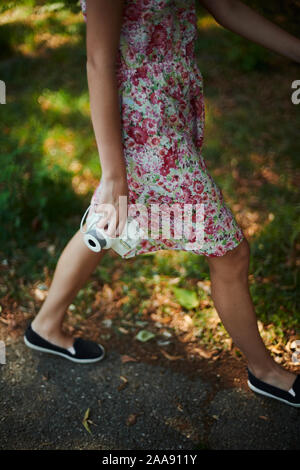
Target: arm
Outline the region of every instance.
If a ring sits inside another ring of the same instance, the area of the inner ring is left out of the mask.
[[[87,0],[86,4],[87,28],[86,38],[87,58],[87,74],[89,90],[92,122],[100,158],[103,178],[119,177],[124,179],[126,172],[122,144],[121,122],[116,74],[114,73],[122,21],[123,0]]]
[[[123,0],[86,0],[86,17],[87,31],[86,36],[87,58],[87,74],[89,91],[92,122],[98,149],[102,171],[101,183],[98,198],[98,204],[93,210],[105,213],[98,223],[98,227],[103,229],[108,225],[107,234],[112,237],[116,236],[122,232],[127,216],[127,204],[120,205],[120,196],[128,196],[128,190],[126,168],[123,150],[119,96],[116,73],[116,61],[122,23],[123,5]]]
[[[213,15],[217,22],[226,28],[250,40],[297,62],[300,62],[300,40],[265,18],[238,0],[199,0],[202,5]]]

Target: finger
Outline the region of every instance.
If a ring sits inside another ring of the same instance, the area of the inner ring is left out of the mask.
[[[101,209],[100,209],[101,207],[101,203],[99,201],[95,202],[94,200],[92,207],[94,212],[99,213]]]
[[[125,227],[126,222],[128,218],[128,210],[127,206],[120,206],[119,204],[118,222],[118,233],[121,235]]]
[[[112,204],[99,201],[99,202],[94,204],[94,208],[95,212],[99,214],[102,213],[105,215],[109,213],[113,210],[114,210],[114,206]]]
[[[100,222],[98,222],[96,226],[97,228],[105,231],[108,226],[109,222],[109,218],[108,217],[106,218],[102,218]]]
[[[111,217],[108,223],[108,227],[105,231],[108,237],[112,238],[116,238],[116,222],[114,217]]]
[[[127,218],[128,217],[124,216],[120,218],[117,230],[118,230],[118,236],[121,236],[122,235],[126,224]],[[125,234],[126,236],[126,233]]]
[[[111,214],[107,212],[106,213],[105,215],[100,217],[96,225],[99,229],[104,229],[108,224],[111,217]]]
[[[100,211],[95,211],[95,213],[97,217],[97,226],[101,223],[108,218],[109,218],[110,214],[108,210],[98,210]]]
[[[102,229],[108,224],[110,217],[111,219],[112,210],[110,206],[111,205],[103,204],[102,204],[99,209],[98,216],[99,214],[99,219],[96,225],[97,225],[98,228],[102,228]]]
[[[103,228],[102,229],[108,237],[112,237],[115,236],[115,230],[114,232],[115,222],[115,211],[109,211],[107,216],[106,217],[101,219],[98,224],[99,228]]]

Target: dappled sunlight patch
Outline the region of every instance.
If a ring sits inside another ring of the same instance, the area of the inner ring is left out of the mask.
[[[88,94],[83,94],[81,98],[79,98],[79,107],[81,114],[89,118],[91,117],[90,106],[90,104]]]
[[[76,44],[80,38],[73,35],[74,36],[59,34],[54,34],[50,32],[44,32],[34,35],[34,44],[36,49],[40,49],[46,47],[52,49],[58,48],[62,46],[67,44],[72,45]]]
[[[81,14],[73,14],[72,12],[63,10],[65,6],[63,2],[55,4],[36,7],[22,6],[8,9],[0,15],[0,25],[11,25],[11,29],[15,27],[18,35],[18,30],[24,29],[23,36],[18,41],[14,39],[15,34],[13,29],[10,44],[14,51],[29,57],[35,57],[42,53],[48,49],[57,49],[63,46],[78,44],[82,39],[77,25],[83,22]],[[55,31],[55,20],[65,28],[62,32]]]
[[[254,235],[258,233],[262,230],[263,226],[261,219],[261,214],[256,211],[252,211],[246,208],[244,208],[237,213],[236,216],[238,223],[241,225],[246,236],[252,237]]]
[[[19,21],[29,21],[28,18],[32,12],[32,8],[31,7],[23,6],[15,6],[17,7],[7,9],[6,11],[0,14],[0,24],[4,24],[11,23]]]
[[[182,275],[185,274],[185,269],[184,262],[189,254],[186,252],[178,250],[169,250],[165,249],[167,250],[158,250],[152,253],[152,255],[158,264],[161,268],[167,267],[176,266],[176,268]]]
[[[217,23],[213,16],[209,15],[205,16],[204,16],[197,19],[197,26],[199,30],[205,30],[219,28],[222,26],[218,23]]]
[[[276,172],[269,167],[262,167],[260,172],[263,178],[269,183],[274,185],[279,183],[280,177]]]
[[[251,239],[251,238],[260,234],[265,228],[268,224],[274,220],[275,216],[273,213],[268,213],[264,215],[256,211],[252,211],[248,209],[241,209],[239,205],[234,205],[234,207],[238,207],[240,208],[236,215],[236,219],[242,228],[247,238]]]
[[[256,153],[252,153],[249,155],[249,159],[256,165],[261,165],[265,163],[266,161],[266,156],[262,154]]]
[[[280,177],[282,176],[279,172],[279,167],[278,170],[275,166],[275,161],[273,160],[277,157],[272,155],[274,154],[268,155],[263,155],[255,153],[254,154],[250,154],[249,158],[253,163],[255,167],[255,171],[253,172],[253,176],[249,181],[259,181],[258,186],[262,186],[266,182],[272,185],[281,186],[285,184],[285,181]],[[285,176],[289,177],[288,170]]]
[[[75,44],[78,42],[78,38],[74,37],[71,40],[68,35],[64,36],[64,35],[55,34],[44,32],[45,33],[35,34],[32,40],[22,44],[18,45],[15,50],[20,52],[24,55],[31,56],[36,56],[41,52],[46,49],[53,49],[61,47],[67,45]]]
[[[87,195],[93,188],[94,190],[99,182],[99,180],[98,179],[94,177],[92,172],[89,168],[85,168],[82,172],[83,173],[75,175],[72,179],[72,186],[76,194],[85,195]]]
[[[78,173],[82,170],[83,166],[78,160],[73,160],[70,164],[69,169],[74,173]]]
[[[63,115],[67,115],[75,112],[79,112],[86,116],[90,116],[90,111],[89,98],[88,93],[83,93],[76,97],[75,97],[70,93],[63,89],[57,91],[53,91],[45,88],[38,98],[37,101],[41,108],[44,113],[50,110]]]
[[[38,98],[37,100],[41,107],[42,111],[47,111],[50,109],[61,113],[66,114],[70,113],[73,109],[74,103],[70,96],[64,90],[54,91],[54,92],[50,90],[46,89]]]
[[[214,127],[215,127],[215,119],[216,117],[220,117],[222,116],[222,112],[220,108],[210,99],[206,96],[205,99],[205,127],[207,131]]]
[[[68,170],[71,162],[75,155],[76,148],[74,143],[75,139],[74,131],[58,126],[53,129],[48,131],[48,135],[45,139],[43,145],[44,155],[44,159],[46,164],[51,167],[58,165],[62,168]]]

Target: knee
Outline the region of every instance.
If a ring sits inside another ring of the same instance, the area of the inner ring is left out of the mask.
[[[237,273],[244,273],[246,272],[248,274],[249,263],[250,259],[250,247],[248,242],[245,238],[237,248],[237,250],[235,254],[234,263],[236,266]]]
[[[243,240],[231,253],[234,258],[242,264],[244,263],[248,263],[250,256],[250,247],[248,242],[246,238],[243,239]]]
[[[209,264],[210,270],[212,274],[217,276],[225,282],[231,282],[235,279],[241,279],[248,280],[248,274],[250,255],[250,247],[248,242],[245,238],[236,248],[230,251],[226,254],[224,256],[211,258],[209,260]]]

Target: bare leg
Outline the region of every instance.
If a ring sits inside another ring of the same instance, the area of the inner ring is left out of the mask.
[[[275,362],[263,342],[258,329],[256,316],[249,289],[248,280],[249,258],[250,251],[248,242],[245,238],[237,247],[223,256],[207,258],[209,264],[212,287],[212,297],[217,311],[224,326],[232,338],[237,347],[242,351],[247,360],[250,371],[258,378],[272,385],[276,386],[285,390],[289,390],[295,380],[296,376],[283,368]]]
[[[53,343],[65,348],[70,347],[73,343],[73,338],[62,333],[62,325],[64,316],[67,308],[74,298],[77,293],[87,280],[98,264],[104,253],[102,250],[100,253],[94,253],[85,246],[80,231],[77,231],[65,247],[58,261],[48,295],[39,312],[32,323],[33,329],[44,338]]]

